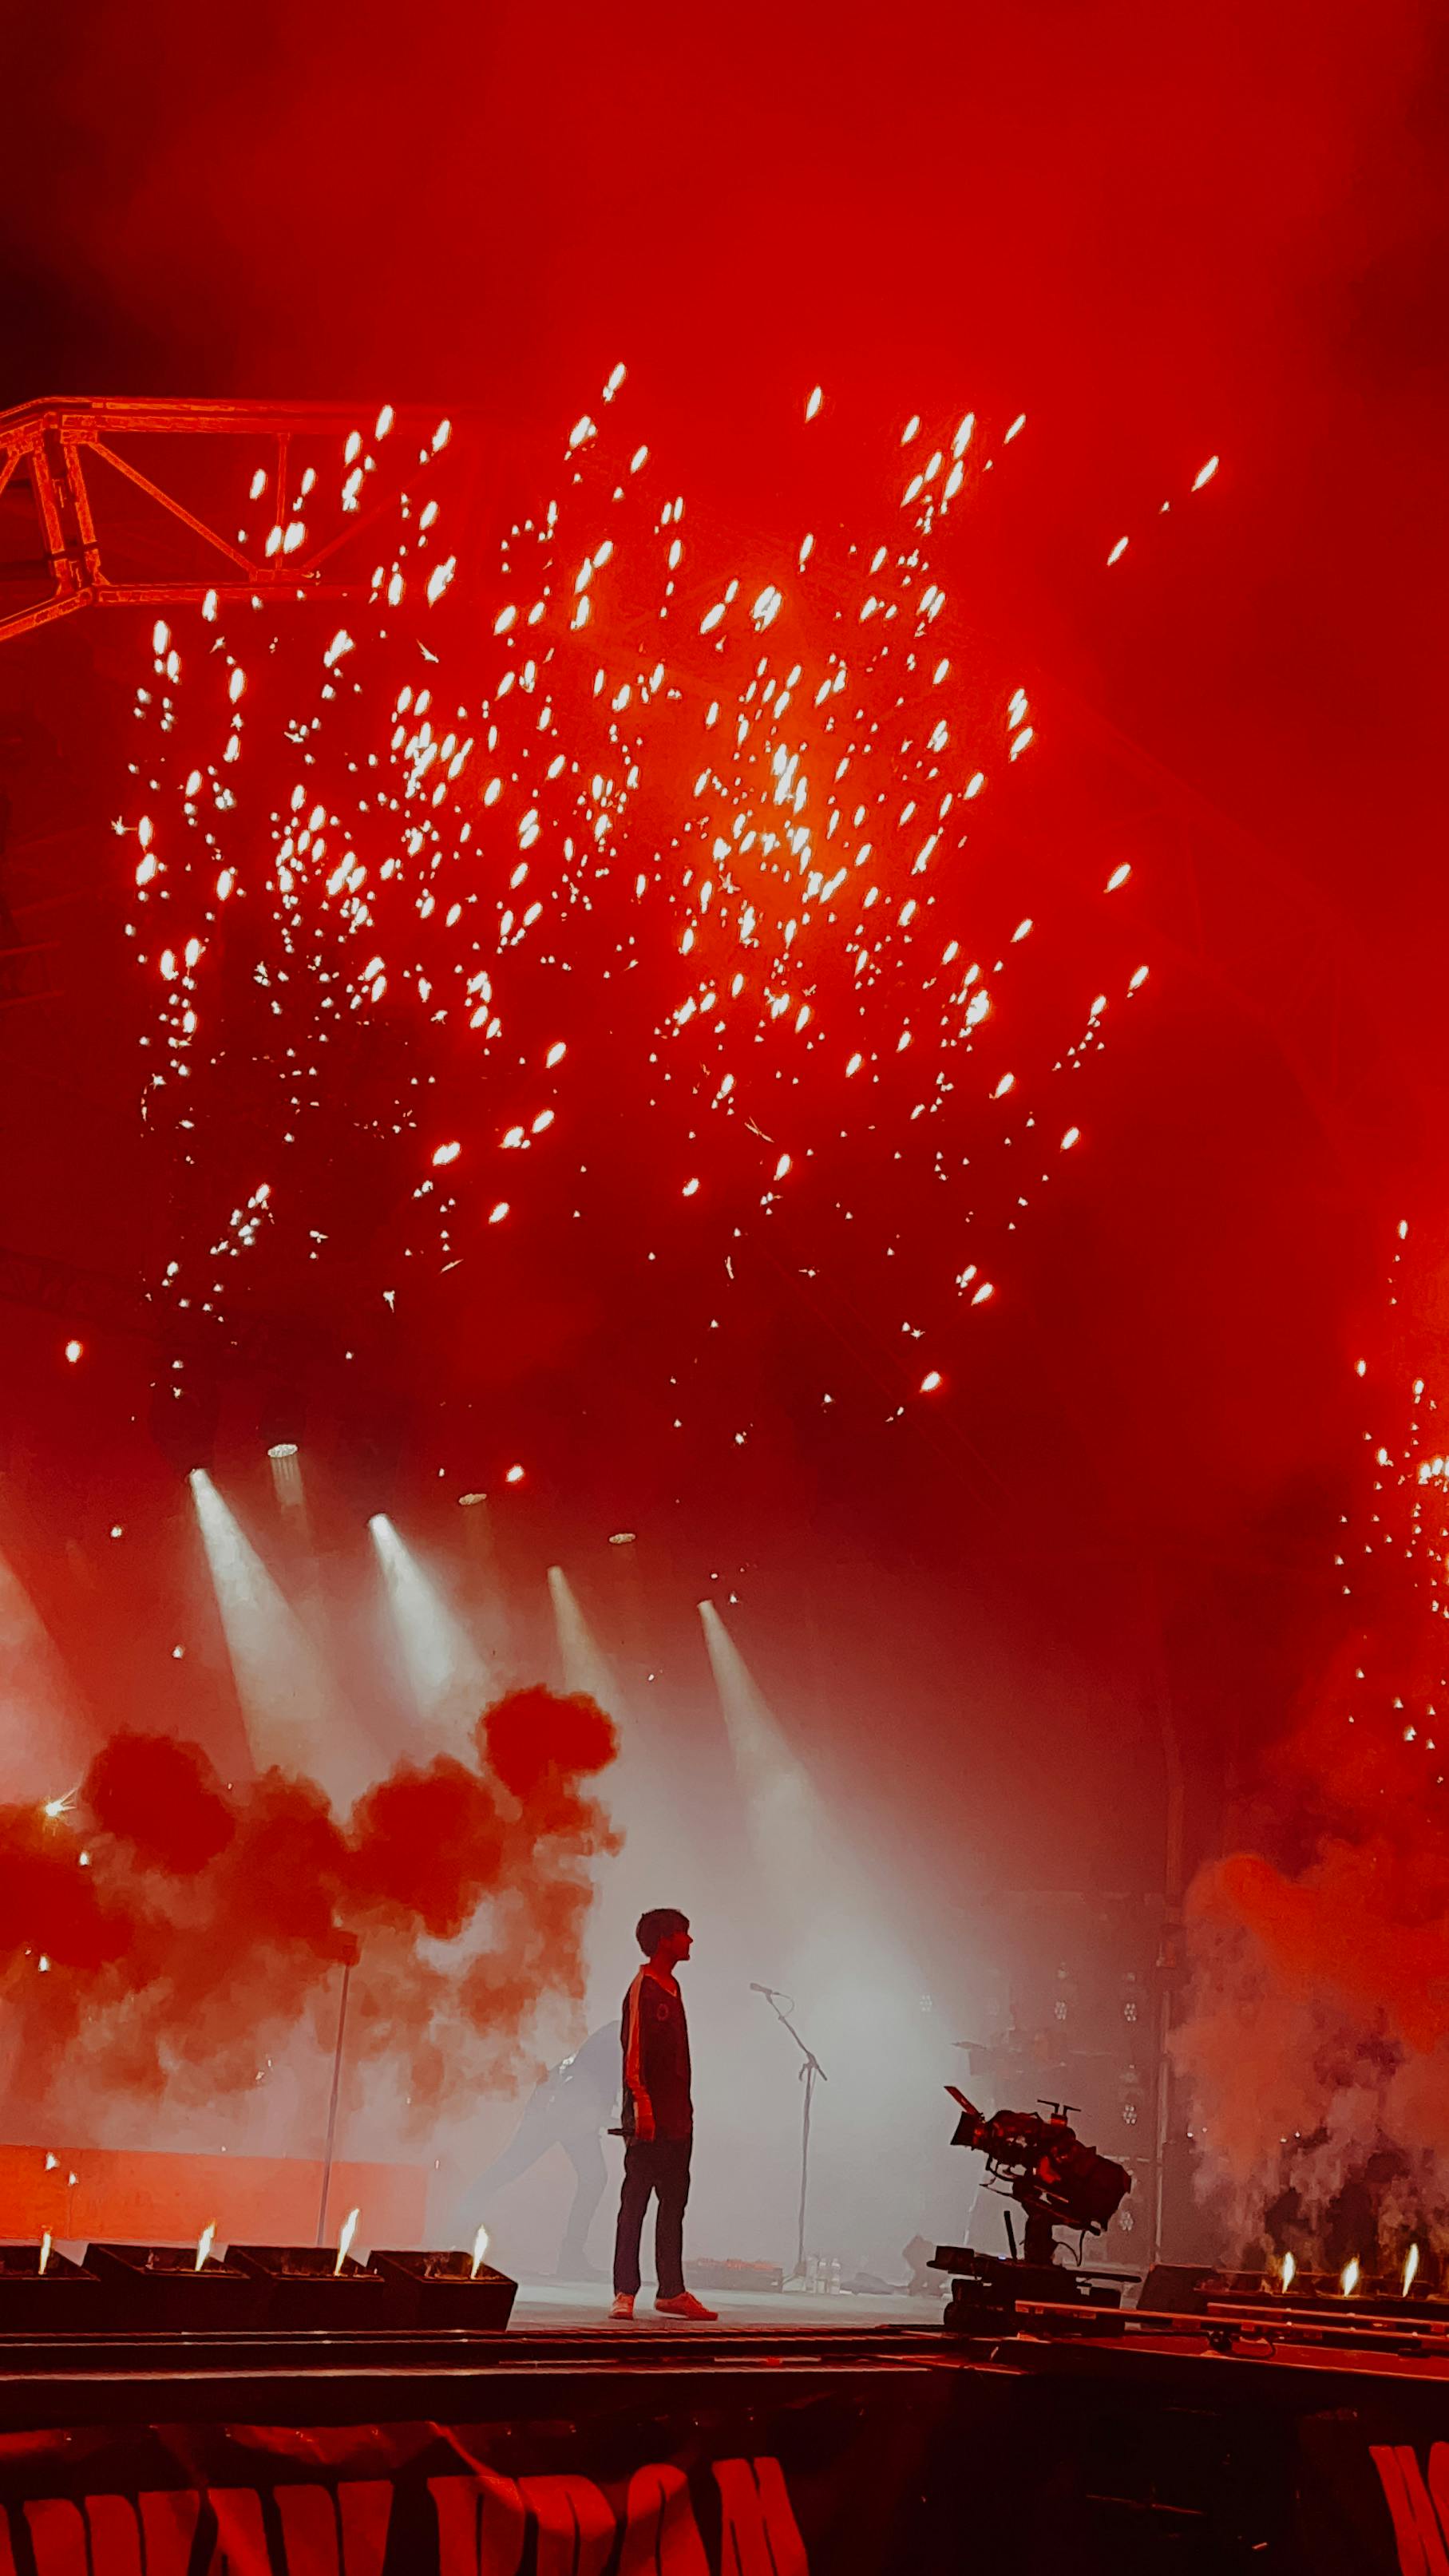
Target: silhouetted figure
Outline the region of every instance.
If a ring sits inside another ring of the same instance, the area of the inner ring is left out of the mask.
[[[621,2022],[623,2073],[621,2129],[626,2145],[614,2264],[614,2319],[632,2319],[640,2282],[640,2242],[649,2199],[656,2195],[656,2309],[671,2316],[714,2322],[714,2316],[685,2287],[682,2265],[683,2222],[689,2189],[692,2136],[691,2064],[686,2019],[675,1971],[691,1954],[689,1920],[676,1909],[654,1909],[641,1916],[635,1933],[646,1960],[626,1995]]]
[[[602,2140],[618,2092],[617,2034],[611,2024],[592,2032],[576,2053],[548,2072],[529,2099],[514,2135],[481,2179],[480,2193],[486,2212],[492,2197],[559,2145],[571,2161],[577,2178],[557,2267],[559,2277],[578,2281],[602,2277],[587,2259],[587,2236],[608,2180]]]

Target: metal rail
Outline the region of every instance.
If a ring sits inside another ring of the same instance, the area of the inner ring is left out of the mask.
[[[288,526],[287,472],[294,439],[339,436],[364,428],[370,407],[333,404],[53,397],[0,413],[0,500],[9,491],[27,493],[41,550],[36,558],[0,563],[0,583],[34,571],[46,586],[39,597],[0,613],[0,643],[90,606],[173,607],[199,604],[212,592],[219,600],[267,597],[291,601],[352,596],[367,583],[337,577],[335,559],[386,507],[351,515],[344,529],[310,550],[287,552],[281,535],[256,547],[233,541],[201,518],[180,496],[112,444],[118,438],[192,442],[199,437],[262,440],[272,452],[268,469],[272,531]],[[96,494],[114,476],[154,505],[149,529],[127,528],[128,552],[142,557],[141,570],[118,570],[119,545],[97,518]],[[183,578],[166,565],[160,538],[184,529],[202,550],[203,571]]]

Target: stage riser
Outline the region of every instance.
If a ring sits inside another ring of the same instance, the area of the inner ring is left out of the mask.
[[[476,2350],[464,2338],[267,2340],[0,2349],[0,2484],[16,2576],[77,2576],[131,2576],[144,2560],[155,2576],[619,2576],[898,2576],[1006,2565],[1014,2576],[1207,2576],[1345,2576],[1420,2567],[1396,2542],[1394,2515],[1435,2517],[1433,2443],[1449,2443],[1449,2381],[1184,2355],[1004,2343],[983,2355],[908,2331],[896,2336],[830,2338],[653,2336],[501,2337]]]

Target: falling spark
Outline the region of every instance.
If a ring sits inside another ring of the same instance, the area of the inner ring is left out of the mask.
[[[337,2276],[342,2274],[356,2231],[360,2215],[360,2208],[354,2207],[343,2222],[339,2236],[336,2262],[334,2269]]]
[[[1281,2271],[1281,2288],[1284,2295],[1289,2291],[1296,2273],[1296,2263],[1293,2253],[1289,2251],[1283,2255]]]
[[[479,2225],[474,2238],[470,2278],[476,2278],[486,2255],[489,2243],[489,2235],[486,2225]]]
[[[211,2222],[204,2226],[198,2237],[195,2264],[196,2273],[204,2271],[207,2262],[210,2258],[217,2231],[217,2222]]]
[[[1407,2299],[1418,2272],[1420,2259],[1418,2246],[1415,2242],[1410,2248],[1405,2263],[1403,2276],[1402,2295]]]
[[[1346,2297],[1352,2296],[1358,2288],[1361,2275],[1361,2265],[1357,2256],[1350,2258],[1341,2275],[1340,2286],[1342,2294]]]
[[[414,478],[379,545],[371,597],[289,687],[286,662],[249,673],[214,599],[201,667],[219,668],[221,690],[183,701],[188,636],[159,623],[150,640],[161,679],[136,705],[170,737],[144,790],[130,928],[156,1000],[146,1116],[169,1137],[185,1182],[180,1233],[157,1296],[177,1349],[242,1291],[237,1265],[263,1241],[319,1264],[346,1259],[308,1192],[305,1151],[406,1147],[412,1171],[369,1283],[400,1314],[398,1279],[458,1268],[476,1233],[546,1197],[586,1222],[587,1127],[643,1076],[637,1168],[664,1172],[678,1222],[741,1234],[779,1209],[784,1177],[806,1277],[868,1157],[891,1150],[915,1231],[880,1282],[892,1300],[911,1263],[970,1281],[1046,1182],[1024,1131],[1053,1115],[1048,1089],[1107,1041],[1097,1024],[1025,1053],[1026,920],[988,980],[971,949],[993,937],[975,918],[970,837],[991,828],[988,788],[1037,737],[1022,688],[982,668],[932,562],[933,535],[960,498],[975,415],[907,424],[912,481],[879,497],[880,527],[791,536],[775,570],[712,559],[678,491],[663,492],[602,410],[574,422],[554,497],[510,528],[490,594],[457,608],[467,568],[446,546],[439,500],[426,490],[447,424],[411,466],[394,438],[385,464]],[[465,1073],[409,1073],[364,1124],[327,1048],[373,1022],[465,1061]],[[243,1053],[269,1160],[265,1182],[195,1148]],[[609,985],[602,1037],[549,1033],[542,1102],[533,996],[561,1018],[593,976]],[[434,607],[445,589],[484,675],[452,682]],[[362,425],[339,448],[341,506],[377,466]],[[464,1128],[480,1058],[488,1062],[489,1126]],[[965,1104],[1012,1098],[984,1145]],[[419,1131],[417,1101],[435,1083],[437,1126]],[[1003,1072],[995,1028],[1023,1054]],[[492,1155],[511,1153],[506,1197]],[[301,520],[279,517],[278,550]]]
[[[52,2234],[45,2230],[40,2241],[38,2271],[42,2276],[47,2268],[52,2248]]]

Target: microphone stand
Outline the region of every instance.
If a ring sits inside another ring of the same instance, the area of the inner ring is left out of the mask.
[[[803,2102],[800,2198],[799,2202],[797,2260],[792,2279],[804,2281],[806,2266],[806,2227],[809,2155],[813,2088],[815,2079],[828,2080],[825,2071],[781,2006],[775,1992],[767,1988],[760,1988],[772,2011],[800,2049],[802,2061],[797,2075],[804,2087]]]

